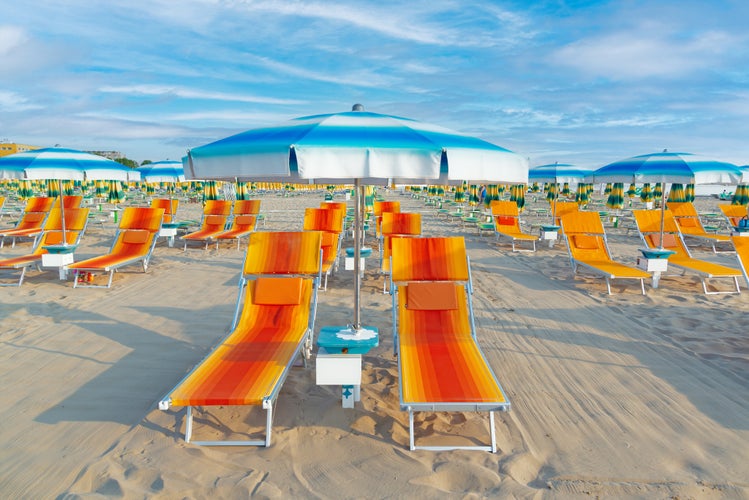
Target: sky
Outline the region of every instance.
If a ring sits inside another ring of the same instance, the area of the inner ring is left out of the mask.
[[[30,2],[4,1],[0,29],[0,140],[46,147],[55,145],[84,150],[115,150],[136,161],[179,160],[192,148],[256,127],[278,124],[299,116],[346,111],[359,102],[368,111],[413,118],[474,135],[527,157],[531,166],[559,162],[594,168],[631,156],[659,151],[692,152],[743,165],[749,164],[749,7],[747,0],[478,1],[464,0],[354,0],[350,1],[156,0],[34,0]]]

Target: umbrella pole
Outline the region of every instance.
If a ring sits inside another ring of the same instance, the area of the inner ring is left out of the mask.
[[[354,226],[354,286],[355,290],[354,301],[354,318],[352,328],[356,333],[361,329],[360,308],[360,292],[361,288],[360,269],[361,238],[362,222],[361,220],[363,216],[362,205],[364,198],[361,192],[360,179],[355,179],[355,203]]]
[[[660,232],[660,236],[659,249],[662,250],[663,248],[663,242],[665,223],[665,216],[664,218],[665,210],[665,182],[662,182],[662,190],[661,211]]]
[[[58,178],[58,185],[60,200],[61,219],[62,239],[62,245],[67,247],[66,229],[65,218],[64,199],[62,187],[62,180]]]

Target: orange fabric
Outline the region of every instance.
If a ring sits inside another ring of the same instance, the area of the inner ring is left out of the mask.
[[[307,208],[305,211],[303,226],[303,230],[317,230],[337,233],[341,233],[343,230],[344,217],[345,213],[339,210],[334,210],[318,208]]]
[[[570,236],[573,238],[575,246],[580,249],[596,249],[600,248],[602,242],[598,239],[601,237],[590,235],[583,235],[578,234]]]
[[[721,211],[728,220],[731,225],[735,227],[738,226],[738,221],[747,215],[747,205],[734,205],[722,204],[718,205]]]
[[[519,210],[516,202],[512,201],[504,200],[492,200],[490,207],[493,215],[497,215],[508,216],[515,218],[519,215]]]
[[[461,286],[456,287],[458,308],[450,310],[412,310],[406,308],[406,294],[399,294],[399,355],[403,393],[401,397],[404,403],[456,402],[506,402],[494,376],[470,333],[470,325],[465,288]]]
[[[203,215],[222,215],[227,216],[231,213],[232,207],[232,202],[228,200],[206,200],[203,211]]]
[[[664,233],[662,241],[659,233],[651,235],[651,241],[655,247],[661,247],[665,248],[670,249],[677,247],[677,243],[675,235],[668,233]]]
[[[27,200],[24,212],[48,212],[52,208],[56,198],[50,197],[32,197]]]
[[[374,201],[373,208],[373,215],[377,217],[381,215],[386,212],[400,212],[401,208],[399,201]]]
[[[178,208],[179,203],[179,199],[168,199],[161,198],[157,199],[151,199],[151,208],[160,208],[164,209],[164,213],[163,220],[164,223],[171,223],[173,220]]]
[[[132,244],[142,244],[149,240],[150,232],[143,230],[126,230],[123,234],[122,239],[123,243]]]
[[[252,225],[254,226],[256,221],[256,217],[253,215],[236,215],[234,218],[234,222],[238,225]]]
[[[263,232],[252,233],[249,238],[247,253],[243,270],[243,274],[303,274],[314,275],[318,274],[322,235],[320,231],[280,232]]]
[[[244,307],[236,328],[171,394],[171,401],[174,406],[227,405],[260,405],[266,397],[270,396],[306,335],[309,322],[310,306],[314,282],[310,279],[302,279],[302,297],[298,305],[256,305],[253,300],[256,282],[248,283]]]
[[[468,268],[466,257],[465,241],[463,237],[433,237],[431,238],[393,238],[392,243],[392,277],[394,281],[433,281],[450,280],[463,281],[468,280]]]
[[[74,208],[80,208],[83,199],[83,195],[63,195],[63,205],[65,209]],[[53,207],[59,208],[59,198],[55,198],[55,200],[53,203]]]
[[[202,226],[200,229],[191,233],[182,236],[183,239],[196,240],[206,240],[215,237],[224,232],[228,216],[222,215],[210,215],[204,215]]]
[[[217,239],[227,239],[240,238],[248,235],[254,231],[255,229],[257,218],[253,215],[238,215],[234,217],[231,228],[213,236]]]
[[[384,212],[382,215],[381,232],[383,236],[396,234],[403,235],[417,235],[421,234],[421,214],[417,213],[393,212]]]
[[[126,207],[122,212],[119,227],[121,229],[141,229],[153,232],[159,231],[163,220],[164,208],[134,207]]]
[[[456,285],[451,282],[412,282],[406,287],[407,303],[406,307],[411,310],[453,310],[458,308],[456,289]]]
[[[233,207],[233,214],[238,215],[256,215],[260,213],[261,200],[257,199],[253,199],[251,200],[235,200]]]
[[[494,219],[497,221],[497,225],[502,226],[515,226],[516,224],[517,219],[515,217],[507,216],[498,216]]]
[[[699,225],[698,221],[691,217],[677,217],[677,223],[679,224],[680,228],[690,228],[698,227]]]
[[[255,281],[255,285],[254,304],[263,305],[296,305],[301,302],[302,278],[280,277],[258,277]]]

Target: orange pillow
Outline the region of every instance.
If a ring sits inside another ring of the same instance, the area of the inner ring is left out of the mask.
[[[28,212],[23,216],[23,220],[26,222],[38,222],[42,220],[46,217],[47,214],[42,212]]]
[[[596,249],[600,248],[599,245],[598,237],[590,235],[573,235],[575,246],[579,249]]]
[[[664,234],[662,248],[673,248],[678,246],[677,243],[676,238],[674,234],[668,233]],[[651,237],[652,244],[656,247],[660,246],[661,239],[659,234],[653,234]]]
[[[221,225],[225,223],[225,217],[220,215],[206,215],[204,219],[205,224],[208,225]]]
[[[515,218],[510,216],[497,216],[497,221],[498,225],[503,225],[514,226],[515,224]]]
[[[236,215],[235,218],[236,223],[242,225],[253,225],[255,222],[255,216],[251,215]]]
[[[680,227],[698,227],[697,221],[694,218],[690,217],[685,217],[681,218],[677,218],[677,221]]]
[[[149,238],[150,234],[148,231],[142,230],[126,230],[123,235],[122,239],[123,243],[134,244],[143,244],[147,242]]]
[[[298,277],[258,277],[255,281],[253,303],[259,305],[297,305],[301,303],[302,289],[302,278]]]
[[[456,285],[451,282],[433,282],[427,283],[413,282],[408,284],[406,289],[407,295],[406,307],[410,310],[453,310],[458,308],[456,289]]]

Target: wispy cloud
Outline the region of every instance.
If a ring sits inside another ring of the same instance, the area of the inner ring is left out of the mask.
[[[151,85],[133,85],[129,86],[104,86],[98,89],[102,93],[113,93],[130,95],[167,96],[172,96],[185,99],[227,101],[252,103],[275,104],[287,105],[303,103],[305,101],[293,99],[283,99],[271,97],[208,91],[197,90],[173,86]]]

